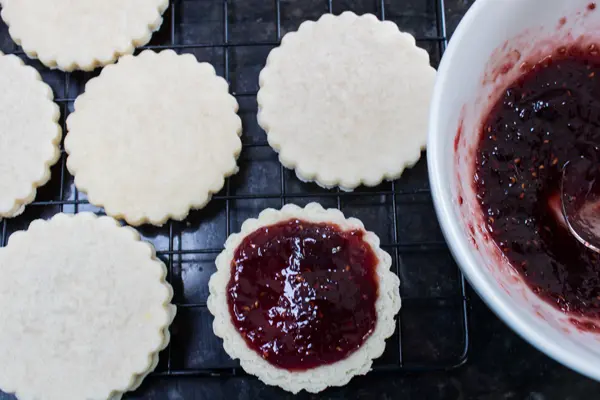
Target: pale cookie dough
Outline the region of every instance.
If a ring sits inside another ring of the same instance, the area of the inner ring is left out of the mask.
[[[9,32],[14,41],[23,48],[24,52],[31,58],[37,58],[48,67],[60,69],[64,71],[82,70],[89,71],[97,67],[113,63],[120,55],[133,53],[134,48],[148,43],[153,32],[159,29],[162,23],[162,16],[169,4],[168,0],[104,0],[100,1],[80,0],[2,0],[1,17],[9,27]]]
[[[100,76],[89,81],[84,94],[78,97],[74,106],[75,110],[67,119],[68,133],[65,140],[65,148],[68,154],[67,167],[74,176],[77,188],[86,193],[92,204],[104,207],[108,215],[125,219],[131,226],[146,223],[161,225],[170,218],[183,220],[190,210],[204,207],[211,197],[224,186],[224,178],[238,172],[236,161],[241,149],[241,119],[237,116],[238,104],[234,97],[229,94],[227,81],[217,76],[211,64],[198,62],[192,54],[178,55],[169,49],[158,54],[148,50],[137,56],[125,56],[116,64],[105,67]]]
[[[344,386],[356,375],[363,375],[370,371],[373,359],[382,355],[385,347],[385,340],[393,334],[396,326],[394,319],[400,308],[399,279],[390,269],[392,261],[390,255],[380,248],[380,239],[372,232],[366,231],[361,221],[354,218],[345,218],[342,212],[336,209],[325,209],[317,203],[310,203],[304,208],[289,204],[284,206],[281,210],[267,209],[260,213],[258,219],[249,219],[244,222],[239,233],[233,234],[227,239],[224,250],[216,259],[217,270],[212,276],[209,282],[208,308],[215,318],[213,328],[216,335],[222,338],[225,351],[234,359],[240,359],[240,363],[246,372],[255,375],[267,384],[279,386],[294,393],[304,390],[314,393],[319,392],[331,386]],[[274,366],[249,347],[236,329],[232,322],[227,299],[227,288],[231,275],[233,258],[236,250],[246,236],[263,227],[296,218],[308,222],[337,224],[342,230],[365,230],[363,238],[372,248],[378,259],[377,272],[379,288],[376,302],[377,322],[374,330],[361,347],[349,354],[347,358],[337,362],[302,371],[293,372]]]
[[[285,167],[293,169],[301,181],[315,181],[318,185],[328,188],[339,186],[342,190],[351,191],[360,185],[375,186],[384,179],[391,180],[398,178],[406,168],[417,162],[426,143],[428,113],[436,72],[430,65],[427,52],[416,46],[414,36],[399,31],[397,26],[389,21],[382,22],[370,14],[360,16],[345,11],[341,16],[324,15],[317,22],[309,21],[302,23],[298,31],[285,35],[280,46],[269,53],[266,65],[260,75],[259,107],[258,122],[267,134],[269,143],[279,154],[279,159]]]
[[[46,183],[50,178],[50,168],[60,157],[59,145],[62,132],[58,122],[60,115],[59,108],[53,101],[53,94],[49,86],[42,81],[40,75],[34,68],[25,65],[21,59],[13,55],[4,55],[0,52],[0,87],[2,91],[0,98],[0,218],[10,218],[23,212],[25,206],[34,200],[38,188]]]
[[[111,217],[98,217],[88,212],[75,215],[59,214],[48,221],[35,220],[27,230],[12,234],[5,248],[0,249],[0,323],[0,358],[6,362],[0,363],[0,390],[15,394],[19,400],[118,400],[123,393],[136,388],[144,377],[156,367],[159,352],[170,342],[168,328],[175,315],[175,307],[171,304],[172,288],[165,280],[167,267],[155,257],[154,247],[141,241],[138,233],[130,227],[122,227]]]

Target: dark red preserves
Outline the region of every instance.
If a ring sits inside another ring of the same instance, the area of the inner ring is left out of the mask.
[[[580,244],[567,230],[561,217],[559,196],[561,170],[566,161],[579,159],[582,155],[595,158],[600,141],[600,59],[595,45],[588,48],[562,48],[538,64],[508,87],[483,124],[480,142],[477,153],[475,182],[478,198],[493,240],[536,293],[561,310],[591,317],[600,317],[600,257]]]
[[[232,264],[232,274],[228,287],[228,301],[233,324],[246,341],[247,345],[275,366],[293,371],[304,370],[344,359],[361,346],[374,330],[377,320],[375,305],[378,293],[378,282],[376,272],[378,260],[371,246],[363,240],[363,231],[342,231],[337,225],[314,223],[294,219],[259,229],[247,236],[236,250]]]

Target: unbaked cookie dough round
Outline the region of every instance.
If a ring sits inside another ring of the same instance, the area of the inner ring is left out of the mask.
[[[108,215],[124,219],[131,225],[146,223],[161,225],[170,218],[182,221],[191,209],[200,209],[223,187],[225,178],[237,172],[237,158],[241,150],[241,121],[237,114],[238,102],[229,94],[227,81],[216,75],[214,68],[208,63],[199,63],[192,54],[179,55],[170,49],[159,53],[147,50],[136,56],[125,56],[116,64],[105,67],[100,75],[87,83],[84,94],[78,97],[74,105],[75,110],[67,119],[68,133],[65,140],[65,148],[68,154],[67,167],[74,176],[76,187],[87,194],[91,204],[104,207]]]
[[[74,215],[58,214],[48,221],[35,220],[26,231],[12,233],[6,247],[0,249],[0,327],[0,358],[6,362],[0,363],[0,389],[8,393],[15,393],[20,400],[44,399],[48,400],[119,399],[124,392],[135,389],[146,375],[157,366],[159,351],[165,348],[169,340],[168,328],[175,315],[175,307],[170,304],[173,289],[165,280],[167,267],[155,257],[154,247],[141,241],[138,233],[130,227],[121,227],[116,220],[87,213]]]
[[[60,69],[64,71],[82,70],[89,71],[97,67],[113,63],[120,55],[133,53],[134,48],[148,43],[153,32],[159,29],[162,23],[162,16],[169,4],[168,0],[104,0],[100,1],[78,0],[2,0],[1,17],[9,27],[9,32],[14,41],[23,48],[24,52],[31,58],[37,58],[48,67]]]
[[[0,87],[2,91],[0,98],[0,218],[8,218],[20,214],[26,205],[34,200],[38,187],[44,185],[50,178],[50,168],[60,157],[59,145],[62,132],[58,122],[60,115],[59,108],[53,101],[53,94],[49,86],[42,81],[40,75],[34,68],[25,65],[21,59],[13,55],[4,55],[0,52]]]
[[[233,358],[237,358],[246,372],[256,375],[264,382],[295,393],[300,391],[319,392],[330,386],[343,386],[354,376],[365,374],[370,370],[373,360],[383,353],[386,339],[392,335],[396,326],[394,319],[400,308],[399,279],[390,269],[392,257],[380,248],[379,237],[366,230],[359,220],[345,217],[339,210],[322,208],[318,203],[312,203],[303,208],[288,204],[280,210],[266,209],[257,218],[244,221],[240,233],[231,235],[226,242],[224,251],[216,258],[217,270],[209,281],[208,309],[215,316],[213,327],[215,334],[223,339],[225,351]]]
[[[415,40],[411,34],[400,32],[394,22],[378,20],[373,14],[359,15],[346,11],[341,16],[325,15],[315,22],[308,21],[301,24],[297,32],[289,33],[283,37],[280,47],[272,50],[260,75],[259,105],[258,122],[267,134],[269,144],[279,153],[279,159],[284,166],[295,170],[301,181],[313,181],[325,188],[338,187],[349,192],[360,185],[374,186],[385,180],[397,179],[405,168],[416,163],[425,147],[429,105],[436,73],[430,65],[428,53],[415,45]]]

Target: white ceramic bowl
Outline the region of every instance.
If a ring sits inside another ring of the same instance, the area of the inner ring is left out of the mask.
[[[427,153],[430,179],[435,206],[444,234],[456,260],[470,283],[491,308],[514,330],[539,349],[565,365],[596,380],[600,380],[600,335],[578,329],[569,316],[557,310],[538,298],[506,261],[492,241],[487,240],[487,227],[478,205],[472,185],[474,172],[474,153],[481,121],[497,97],[498,90],[519,75],[519,66],[526,61],[538,61],[557,47],[578,40],[587,46],[600,36],[600,9],[591,10],[591,0],[477,0],[465,16],[453,36],[441,63],[432,102]],[[595,321],[574,321],[583,324]]]

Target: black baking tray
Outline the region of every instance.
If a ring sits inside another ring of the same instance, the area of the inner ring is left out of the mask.
[[[168,376],[225,377],[244,374],[237,361],[231,360],[223,350],[221,341],[212,333],[212,318],[206,307],[209,277],[215,270],[214,261],[228,235],[239,230],[242,222],[268,207],[278,208],[287,203],[303,205],[315,200],[326,207],[338,207],[348,216],[356,217],[380,237],[384,248],[393,256],[393,269],[401,279],[402,307],[396,332],[387,342],[385,354],[374,362],[374,371],[417,372],[454,369],[467,361],[469,346],[468,300],[465,294],[465,281],[446,246],[434,212],[424,155],[415,167],[406,171],[400,179],[371,188],[360,188],[352,193],[321,189],[315,185],[300,182],[291,171],[283,169],[256,121],[258,77],[270,50],[277,46],[282,35],[297,28],[302,21],[316,18],[327,12],[339,13],[350,10],[360,14],[368,12],[397,23],[401,30],[414,34],[418,44],[429,52],[433,66],[437,67],[447,43],[444,0],[171,0],[161,28],[146,48],[157,50],[167,49],[194,54],[198,60],[210,62],[230,84],[230,90],[240,104],[239,114],[243,122],[243,149],[239,162],[240,172],[226,182],[225,188],[202,210],[192,212],[185,221],[168,223],[161,228],[144,226],[139,229],[144,238],[154,244],[160,257],[168,267],[178,313],[171,329],[171,344],[161,355],[158,368],[147,380]],[[88,210],[102,215],[102,210],[89,204],[85,195],[78,192],[65,166],[64,150],[61,159],[53,169],[51,182],[39,190],[35,202],[19,217],[1,222],[0,229],[0,245],[4,246],[12,232],[26,228],[36,218],[49,218],[59,212],[74,213]],[[86,82],[99,73],[66,73],[45,68],[39,62],[28,59],[9,37],[7,27],[0,23],[0,51],[18,55],[40,72],[44,80],[51,86],[62,113],[61,123],[72,110],[75,98],[82,93]]]

